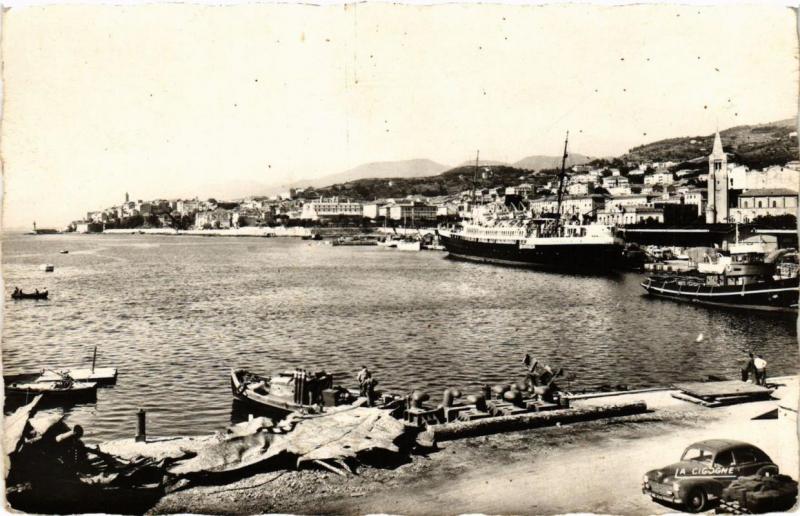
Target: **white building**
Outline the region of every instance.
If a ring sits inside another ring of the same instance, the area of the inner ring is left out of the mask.
[[[393,220],[402,221],[409,225],[421,222],[428,222],[436,220],[438,211],[437,207],[418,201],[413,201],[409,202],[403,202],[388,206],[388,216]]]
[[[615,225],[619,226],[623,225],[638,224],[649,222],[655,222],[664,223],[664,209],[645,205],[638,205],[617,209],[598,211],[597,219],[598,223],[606,225]]]
[[[644,184],[653,186],[656,185],[671,185],[674,181],[674,177],[671,171],[658,171],[650,175],[644,176]]]
[[[619,186],[606,188],[610,195],[615,196],[624,196],[632,194],[632,188],[628,185],[623,185]]]
[[[747,177],[750,170],[747,166],[741,165],[732,165],[728,165],[728,179],[729,189],[742,190],[747,189]]]
[[[606,200],[605,205],[605,211],[611,211],[618,210],[635,206],[644,206],[650,204],[655,197],[651,195],[641,194],[630,194],[632,195],[616,196]]]
[[[599,194],[590,194],[592,195],[572,196],[566,196],[562,197],[561,214],[563,218],[570,218],[574,216],[582,217],[585,216],[594,217],[597,212],[604,207],[607,196]],[[549,213],[556,213],[557,209],[557,198],[555,195],[530,201],[531,208],[535,215],[539,215]]]
[[[341,200],[337,197],[323,198],[313,200],[304,204],[299,218],[306,220],[318,220],[322,218],[339,217],[363,217],[363,207],[361,203],[348,200]]]
[[[569,195],[587,195],[594,192],[594,183],[590,182],[578,182],[576,183],[572,183],[567,186],[567,191]]]
[[[629,181],[627,177],[618,175],[616,176],[612,176],[604,177],[602,181],[603,187],[607,189],[616,187],[625,186],[629,186]]]
[[[729,185],[730,189],[742,190],[776,188],[783,188],[793,190],[797,189],[800,182],[800,173],[794,167],[786,166],[773,166],[763,170],[751,170],[743,166],[732,167],[729,171]]]
[[[380,209],[387,205],[387,202],[372,202],[363,204],[362,213],[364,218],[372,219],[376,219],[382,216],[385,216],[385,210]]]

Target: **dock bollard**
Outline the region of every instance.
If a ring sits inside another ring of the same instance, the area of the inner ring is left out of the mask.
[[[140,408],[137,413],[137,433],[135,437],[135,442],[146,442],[146,412]]]

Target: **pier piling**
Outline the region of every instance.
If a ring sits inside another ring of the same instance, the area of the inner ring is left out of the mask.
[[[140,408],[137,413],[137,432],[135,438],[135,442],[146,442],[146,412]]]

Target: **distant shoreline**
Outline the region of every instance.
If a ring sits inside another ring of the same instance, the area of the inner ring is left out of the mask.
[[[435,232],[436,228],[394,228],[372,227],[368,228],[358,227],[316,227],[312,228],[295,226],[291,227],[277,226],[279,227],[250,227],[209,230],[179,230],[171,228],[149,228],[109,229],[99,232],[65,232],[34,234],[29,231],[5,232],[7,234],[28,234],[32,236],[67,235],[153,235],[176,236],[201,236],[240,237],[310,237],[317,233],[323,236],[333,236],[345,233],[361,233],[372,232],[403,235],[409,234],[422,235]]]

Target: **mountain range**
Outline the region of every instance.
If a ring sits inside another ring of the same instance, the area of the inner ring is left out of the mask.
[[[377,185],[379,179],[393,179],[420,192],[440,192],[449,191],[456,187],[452,177],[471,177],[475,161],[466,161],[454,167],[422,158],[396,161],[382,161],[363,164],[345,171],[317,178],[278,184],[251,183],[216,185],[222,189],[215,194],[223,198],[233,198],[254,195],[273,195],[294,188],[312,187],[330,193],[351,194],[356,190],[365,191],[365,184]],[[737,163],[759,168],[798,159],[796,122],[793,118],[762,124],[737,126],[720,131],[725,149]],[[691,136],[665,139],[634,147],[625,154],[613,160],[618,163],[652,161],[672,161],[680,163],[679,168],[691,168],[703,161],[712,148],[714,134],[701,136]],[[511,163],[481,158],[479,167],[488,167],[497,172],[496,179],[560,168],[561,156],[531,155]],[[599,160],[577,153],[570,153],[566,163],[570,166],[595,162],[600,165],[609,160]],[[389,188],[393,194],[403,189],[395,185]]]

